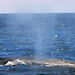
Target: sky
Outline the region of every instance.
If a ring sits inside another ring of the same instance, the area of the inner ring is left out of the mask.
[[[75,0],[0,0],[0,13],[75,13]]]

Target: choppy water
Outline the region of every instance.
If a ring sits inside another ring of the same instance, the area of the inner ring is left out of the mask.
[[[43,54],[42,57],[54,58],[60,58],[72,61],[75,61],[75,14],[0,14],[0,57],[5,57],[9,56],[14,57],[31,56],[35,56],[35,53],[39,56],[40,53],[36,53],[37,52],[35,47],[37,47],[36,45],[40,46],[37,43],[38,35],[36,29],[39,25],[40,26],[40,30],[42,30],[42,48],[43,50],[40,51],[41,53],[44,52],[44,56]],[[65,70],[65,72],[58,70],[57,72],[46,67],[43,67],[43,69],[36,71],[33,69],[31,68],[34,66],[17,65],[19,66],[4,66],[0,67],[0,75],[16,75],[37,74],[54,75],[60,75],[60,73],[63,75],[63,74],[65,75],[70,74],[66,72],[68,70]],[[73,75],[74,75],[75,69],[73,69],[72,74]],[[38,47],[37,49],[39,49]]]

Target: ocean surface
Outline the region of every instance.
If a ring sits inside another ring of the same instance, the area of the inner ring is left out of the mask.
[[[58,14],[58,13],[56,14],[0,14],[0,57],[16,57],[33,56],[35,57],[37,56],[51,58],[56,58],[63,59],[75,62],[75,14],[71,13],[64,13]],[[74,72],[71,74],[65,72],[64,74],[63,73],[62,71],[60,74],[60,71],[56,72],[55,70],[54,72],[50,71],[50,68],[44,67],[41,68],[45,68],[41,70],[41,69],[37,71],[32,68],[34,66],[19,65],[17,66],[1,66],[0,69],[0,75],[38,75],[38,74],[42,75],[73,75],[75,74],[75,70],[74,68]],[[38,58],[34,58],[36,59]]]

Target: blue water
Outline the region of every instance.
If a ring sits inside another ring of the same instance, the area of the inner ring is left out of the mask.
[[[53,57],[58,58],[60,58],[72,61],[75,61],[75,14],[69,14],[66,13],[62,14],[0,14],[0,57],[3,56],[7,57],[6,56],[10,57],[9,56],[13,57],[30,56],[35,56],[36,53],[37,55],[38,57],[40,53],[42,53],[41,55],[42,57],[55,58]],[[40,28],[40,32],[42,32],[40,37],[41,37],[42,41],[41,45],[42,49],[41,51],[37,51],[37,49],[40,49],[35,47],[41,46],[37,44],[37,39],[39,43],[38,35],[36,29],[38,29],[38,27]],[[8,68],[11,66],[8,66],[0,68],[1,72],[2,71],[1,74],[3,73],[4,75],[4,72],[2,70],[4,70],[4,68]],[[32,72],[34,71],[29,70],[31,71],[27,70],[29,71],[26,71],[26,73]],[[7,75],[10,75],[10,72],[7,72]],[[17,67],[23,68],[25,68],[21,66],[23,65]],[[22,75],[26,74],[25,73],[24,71],[22,74]],[[13,75],[17,75],[15,71],[15,74]],[[28,65],[27,67],[29,68]],[[6,74],[6,71],[5,72]],[[20,73],[18,74],[19,75]]]

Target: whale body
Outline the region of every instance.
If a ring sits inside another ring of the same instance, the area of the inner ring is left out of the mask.
[[[61,59],[54,58],[50,58],[38,57],[37,58],[33,57],[29,56],[31,57],[20,57],[16,58],[10,57],[0,57],[0,64],[1,66],[8,65],[13,65],[11,66],[20,64],[29,65],[37,65],[50,67],[51,66],[66,66],[75,67],[75,62],[70,61]],[[37,60],[36,61],[36,59],[37,59]]]

